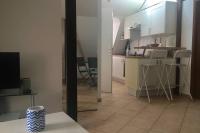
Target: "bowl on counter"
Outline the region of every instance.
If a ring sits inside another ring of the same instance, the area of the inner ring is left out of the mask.
[[[160,45],[158,44],[150,44],[147,46],[152,47],[158,47]]]

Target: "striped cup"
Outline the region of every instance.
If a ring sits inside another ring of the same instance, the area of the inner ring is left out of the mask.
[[[36,106],[28,108],[26,113],[27,119],[27,131],[30,133],[36,133],[42,131],[45,127],[45,108],[42,106]]]

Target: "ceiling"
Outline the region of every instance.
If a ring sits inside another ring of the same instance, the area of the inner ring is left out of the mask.
[[[110,1],[112,2],[113,12],[114,16],[127,16],[137,11],[141,6],[145,0],[107,0],[105,1]],[[77,0],[77,15],[80,16],[97,16],[98,4],[98,0]],[[103,1],[105,0],[101,0]]]
[[[113,10],[114,15],[117,16],[126,16],[130,15],[138,10],[144,2],[146,0],[112,0]]]
[[[127,16],[137,11],[141,6],[145,0],[101,0],[104,1],[110,1],[112,2],[113,12],[114,16]],[[98,4],[98,0],[77,0],[77,15],[80,16],[97,16]],[[64,0],[62,0],[62,4],[64,4]]]

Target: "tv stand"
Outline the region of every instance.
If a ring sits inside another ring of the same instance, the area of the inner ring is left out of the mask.
[[[31,106],[35,106],[35,96],[38,94],[36,93],[32,92],[28,94],[19,93],[15,93],[11,94],[13,93],[9,93],[5,94],[7,93],[3,93],[1,94],[0,92],[0,98],[4,97],[8,97],[19,96],[30,96],[30,101],[31,105],[30,103]]]
[[[25,96],[30,96],[30,106],[35,106],[35,96],[38,94],[33,92],[28,94],[18,93],[0,93],[0,98],[12,97]],[[5,121],[13,120],[18,119],[26,117],[24,116],[20,115],[24,113],[20,112],[11,112],[3,113],[3,111],[1,115],[0,113],[0,122]]]

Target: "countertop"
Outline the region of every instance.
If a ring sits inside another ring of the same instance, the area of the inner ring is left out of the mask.
[[[128,55],[130,56],[122,55],[112,55],[115,57],[130,58],[136,58],[143,59],[144,58],[145,59],[149,57],[140,56]]]
[[[130,58],[143,59],[147,59],[149,57],[141,56],[133,56],[129,55],[131,56],[126,56],[126,58]]]
[[[111,56],[117,57],[121,57],[125,58],[127,56],[125,55],[113,55]]]

